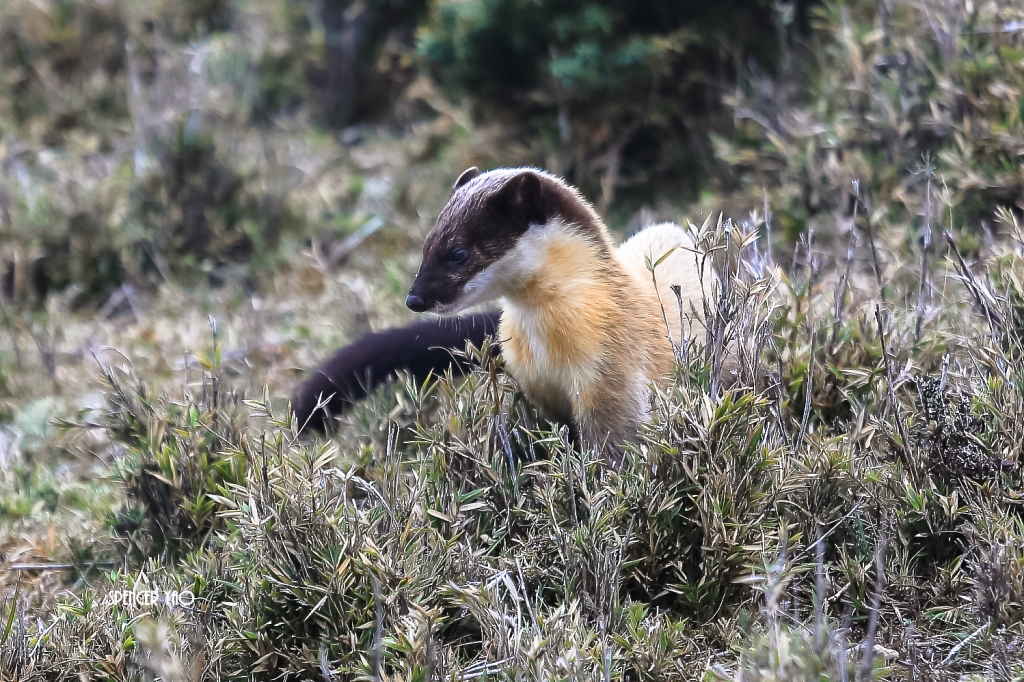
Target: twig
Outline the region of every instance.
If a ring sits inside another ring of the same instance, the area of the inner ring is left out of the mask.
[[[667,313],[661,295],[656,276],[656,267],[672,254],[679,247],[673,247],[655,260],[652,253],[651,258],[647,260],[646,264],[651,275],[652,285],[657,296],[662,315],[667,337],[674,354],[678,359],[680,355],[679,349],[675,348],[675,342],[672,336],[670,325],[667,318]]]
[[[992,310],[990,305],[986,302],[981,294],[981,289],[958,249],[952,234],[948,230],[943,234],[955,254],[958,273],[978,306],[986,316],[994,342],[996,342],[997,325],[1002,324],[1002,318],[996,311]]]
[[[777,416],[777,425],[788,442],[789,419],[783,419],[785,399],[782,386],[783,367],[782,364],[782,354],[775,339],[769,336],[769,343],[776,361],[775,372],[773,379],[773,383],[775,398],[775,408]]]
[[[886,540],[883,534],[876,548],[875,565],[876,573],[873,593],[871,600],[869,621],[865,645],[865,652],[859,676],[862,681],[870,681],[873,665],[875,640],[877,633],[882,592],[884,584],[884,562],[886,547]]]
[[[842,625],[838,633],[838,652],[840,676],[840,682],[848,682],[848,672],[847,659],[848,653],[847,638],[852,628],[852,608],[848,603],[842,618]]]
[[[573,473],[572,452],[573,451],[569,441],[569,431],[568,427],[562,427],[560,434],[565,451],[565,455],[568,490],[571,506],[572,515],[575,525],[579,526],[579,519],[575,497],[575,486]]]
[[[865,226],[869,241],[872,257],[873,267],[881,301],[887,303],[883,286],[880,262],[879,260],[869,213],[865,204]],[[859,188],[859,180],[854,180],[853,185],[855,196],[855,202],[860,203]]]
[[[530,601],[528,591],[518,555],[515,560],[520,582],[524,597],[524,601],[531,619],[535,632],[540,633],[540,628],[539,623],[534,612]]]
[[[112,293],[105,304],[96,313],[97,318],[105,320],[111,317],[115,311],[123,302],[127,302],[130,310],[137,321],[141,319],[141,315],[138,304],[135,300],[135,290],[131,285],[125,284]]]
[[[0,310],[2,312],[9,335],[10,335],[17,365],[19,370],[23,369],[22,358],[16,332],[10,319],[3,295],[0,293]]]
[[[375,615],[375,626],[372,656],[372,679],[376,682],[380,682],[383,657],[383,630],[381,600],[381,588],[379,580],[373,578],[374,605]]]
[[[927,276],[928,254],[930,249],[932,237],[931,224],[931,188],[933,169],[930,151],[925,156],[926,187],[925,208],[925,216],[922,255],[915,328],[915,343],[920,342],[924,310],[924,302],[927,283]]]
[[[144,249],[150,257],[159,274],[166,284],[173,286],[172,273],[169,265],[165,257],[156,248],[150,241],[143,241],[142,245]]]
[[[331,248],[330,252],[327,258],[328,265],[335,265],[346,258],[366,239],[380,229],[385,225],[384,219],[379,216],[374,216],[361,226],[357,231],[350,235],[339,244]]]
[[[676,298],[679,315],[680,332],[679,345],[679,354],[677,358],[677,363],[688,370],[688,341],[684,325],[684,311],[681,293],[681,285],[674,284],[669,286]]]
[[[802,561],[803,559],[811,549],[817,550],[820,544],[837,530],[841,524],[856,514],[861,509],[861,502],[858,502],[826,532],[817,539],[811,545],[807,547],[795,556],[794,561]]]
[[[952,648],[949,653],[942,662],[942,665],[948,665],[953,659],[963,648],[967,644],[989,627],[990,623],[985,623]]]
[[[859,202],[855,201],[853,211],[853,225],[850,234],[844,271],[837,284],[835,296],[835,307],[833,329],[829,345],[832,349],[837,339],[839,330],[842,324],[843,305],[848,284],[856,243],[857,234],[856,230]]]
[[[817,539],[815,543],[816,547],[816,576],[814,600],[814,641],[816,653],[822,654],[824,646],[824,640],[823,636],[824,626],[825,581],[824,570],[824,544],[822,540],[821,525],[817,522],[816,527]]]
[[[916,488],[921,488],[917,470],[912,461],[910,449],[910,442],[900,415],[899,404],[896,397],[894,384],[895,378],[885,339],[885,334],[880,307],[875,305],[875,314],[886,373],[887,392],[894,415],[898,432],[902,441],[902,451],[904,455],[904,463],[910,474]]]
[[[42,363],[50,378],[56,390],[57,387],[55,353],[53,349],[42,335],[36,334],[26,316],[24,320],[27,328],[31,337],[35,343],[40,354]]]
[[[724,227],[726,239],[724,252],[725,256],[725,280],[720,289],[714,319],[714,335],[712,339],[712,368],[710,388],[710,395],[714,398],[718,397],[721,380],[721,371],[724,360],[722,356],[725,351],[725,337],[727,325],[731,318],[729,307],[733,300],[733,275],[731,257],[732,231],[732,219],[726,219]]]
[[[506,657],[506,658],[490,662],[485,661],[480,663],[469,666],[466,670],[461,679],[466,681],[479,679],[486,676],[490,676],[494,675],[500,671],[501,667],[511,662],[514,657]]]
[[[326,635],[322,635],[320,643],[319,654],[319,659],[320,671],[323,682],[334,682],[334,676],[330,669],[330,662],[328,656],[326,640]]]
[[[809,421],[811,409],[813,385],[812,381],[813,373],[813,364],[816,351],[816,343],[817,333],[813,326],[813,311],[812,292],[816,270],[813,259],[813,229],[809,229],[808,233],[806,251],[808,275],[806,299],[807,311],[807,326],[810,345],[810,353],[807,364],[805,388],[804,409],[801,421],[801,425],[794,446],[794,457],[798,454],[804,440]]]

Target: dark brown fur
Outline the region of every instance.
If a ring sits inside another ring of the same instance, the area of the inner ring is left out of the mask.
[[[459,372],[465,371],[468,366],[463,357],[454,352],[464,350],[468,341],[479,348],[486,337],[495,333],[499,316],[496,311],[447,319],[432,319],[367,335],[338,351],[315,370],[294,392],[292,403],[295,419],[300,429],[322,430],[357,401],[379,386],[393,379],[401,372],[409,372],[417,383],[423,383],[430,375],[439,376],[450,369]]]
[[[454,302],[465,284],[504,255],[531,226],[543,224],[557,217],[593,238],[610,257],[610,251],[601,234],[599,217],[578,192],[556,181],[545,172],[533,169],[510,169],[481,175],[474,167],[462,174],[454,186],[449,200],[439,215],[436,225],[424,242],[422,263],[410,292],[410,299],[419,298],[423,302],[418,311],[428,311]],[[452,256],[458,249],[466,252],[466,259],[456,263]]]

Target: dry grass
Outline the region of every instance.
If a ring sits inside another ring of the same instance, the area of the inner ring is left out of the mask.
[[[238,174],[246,197],[286,203],[301,220],[266,251],[263,270],[204,268],[164,244],[168,268],[137,272],[115,286],[35,295],[22,278],[0,327],[0,678],[21,680],[436,679],[752,680],[1021,679],[1024,659],[1024,461],[1024,242],[1016,171],[992,172],[1019,143],[1020,116],[1000,104],[1020,82],[1018,34],[964,33],[965,28],[1012,18],[1009,4],[979,4],[975,19],[929,2],[897,2],[882,34],[870,35],[874,3],[826,4],[821,14],[822,63],[807,66],[808,92],[777,97],[767,112],[755,83],[732,104],[740,119],[758,122],[721,147],[742,181],[713,201],[742,208],[747,219],[710,219],[694,227],[702,253],[725,275],[699,311],[713,333],[708,346],[683,348],[675,382],[618,471],[593,454],[566,448],[566,435],[541,420],[486,351],[472,375],[415,386],[402,381],[369,397],[328,440],[297,438],[283,397],[307,368],[348,338],[407,319],[401,303],[422,237],[454,176],[465,166],[524,162],[532,152],[469,120],[420,81],[403,105],[436,113],[401,133],[360,127],[334,139],[294,126],[249,127],[243,76],[258,57],[254,20],[239,22],[239,33],[163,46],[163,89],[145,90],[121,120],[165,151],[162,125],[199,110],[206,130],[226,132],[205,172]],[[134,139],[96,120],[107,175],[88,175],[99,151],[64,141],[64,155],[48,155],[54,130],[27,124],[8,137],[3,184],[14,213],[0,255],[22,265],[48,252],[29,227],[89,215],[93,225],[128,227],[134,182],[115,170],[135,163]],[[194,592],[195,608],[118,606],[109,595],[146,586]],[[739,381],[722,390],[721,361],[731,347],[742,353]],[[698,209],[665,203],[632,221],[695,216]],[[915,107],[890,111],[893,82],[924,97]],[[378,217],[384,224],[349,254],[344,240]],[[96,79],[83,86],[86,103],[117,85]],[[236,234],[228,217],[210,221],[214,241]],[[902,72],[874,68],[902,54],[916,57]],[[916,119],[937,136],[901,135]],[[196,48],[214,69],[189,71]],[[54,99],[64,91],[42,77],[40,93]],[[43,214],[29,210],[32,197],[51,197]],[[155,196],[174,184],[174,175],[161,174]],[[60,563],[64,570],[33,570],[31,563]]]
[[[835,281],[790,283],[738,226],[706,222],[699,243],[711,254],[731,249],[732,284],[712,293],[707,311],[725,315],[721,333],[745,339],[739,385],[713,393],[714,349],[691,347],[674,388],[661,397],[655,420],[616,472],[594,454],[566,451],[564,438],[541,423],[494,361],[481,354],[481,368],[463,382],[443,379],[426,387],[403,385],[372,400],[334,440],[317,443],[296,439],[288,415],[268,398],[241,401],[211,332],[209,351],[183,394],[159,396],[128,367],[105,370],[107,406],[71,433],[101,429],[120,452],[114,460],[126,504],[111,523],[120,550],[106,550],[122,567],[108,574],[89,573],[89,559],[76,560],[80,585],[59,597],[59,613],[20,597],[3,664],[38,675],[108,666],[116,678],[159,669],[166,679],[243,679],[251,669],[265,676],[394,679],[471,678],[689,679],[704,673],[760,679],[863,678],[868,672],[936,678],[970,674],[1013,678],[1021,637],[1020,460],[1019,337],[1013,326],[988,324],[964,294],[926,327],[915,345],[913,312],[895,309],[875,318],[873,299],[846,299],[832,344]],[[193,611],[155,610],[140,624],[101,596],[141,579],[169,590],[188,585],[199,599]],[[990,316],[1013,318],[1014,282],[993,279]],[[954,258],[937,261],[933,276],[960,290]],[[1019,245],[992,256],[1011,274],[1020,267]]]

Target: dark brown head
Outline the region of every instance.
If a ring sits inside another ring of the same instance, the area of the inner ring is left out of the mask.
[[[539,229],[560,217],[563,222],[599,232],[603,230],[595,213],[576,191],[544,172],[534,169],[500,169],[481,174],[476,168],[470,168],[461,175],[453,187],[451,195],[424,244],[422,262],[407,299],[407,307],[417,312],[453,313],[497,298],[508,278],[520,276],[529,254],[515,253],[522,239],[532,228]]]

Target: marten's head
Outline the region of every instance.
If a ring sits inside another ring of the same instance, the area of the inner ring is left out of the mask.
[[[549,226],[557,219],[582,231],[593,231],[595,237],[604,232],[597,215],[577,191],[545,172],[534,169],[500,169],[483,173],[471,167],[461,175],[453,186],[451,195],[424,244],[422,262],[407,298],[407,305],[412,311],[450,314],[497,299],[515,281],[528,275],[532,259],[523,237],[534,230]]]

